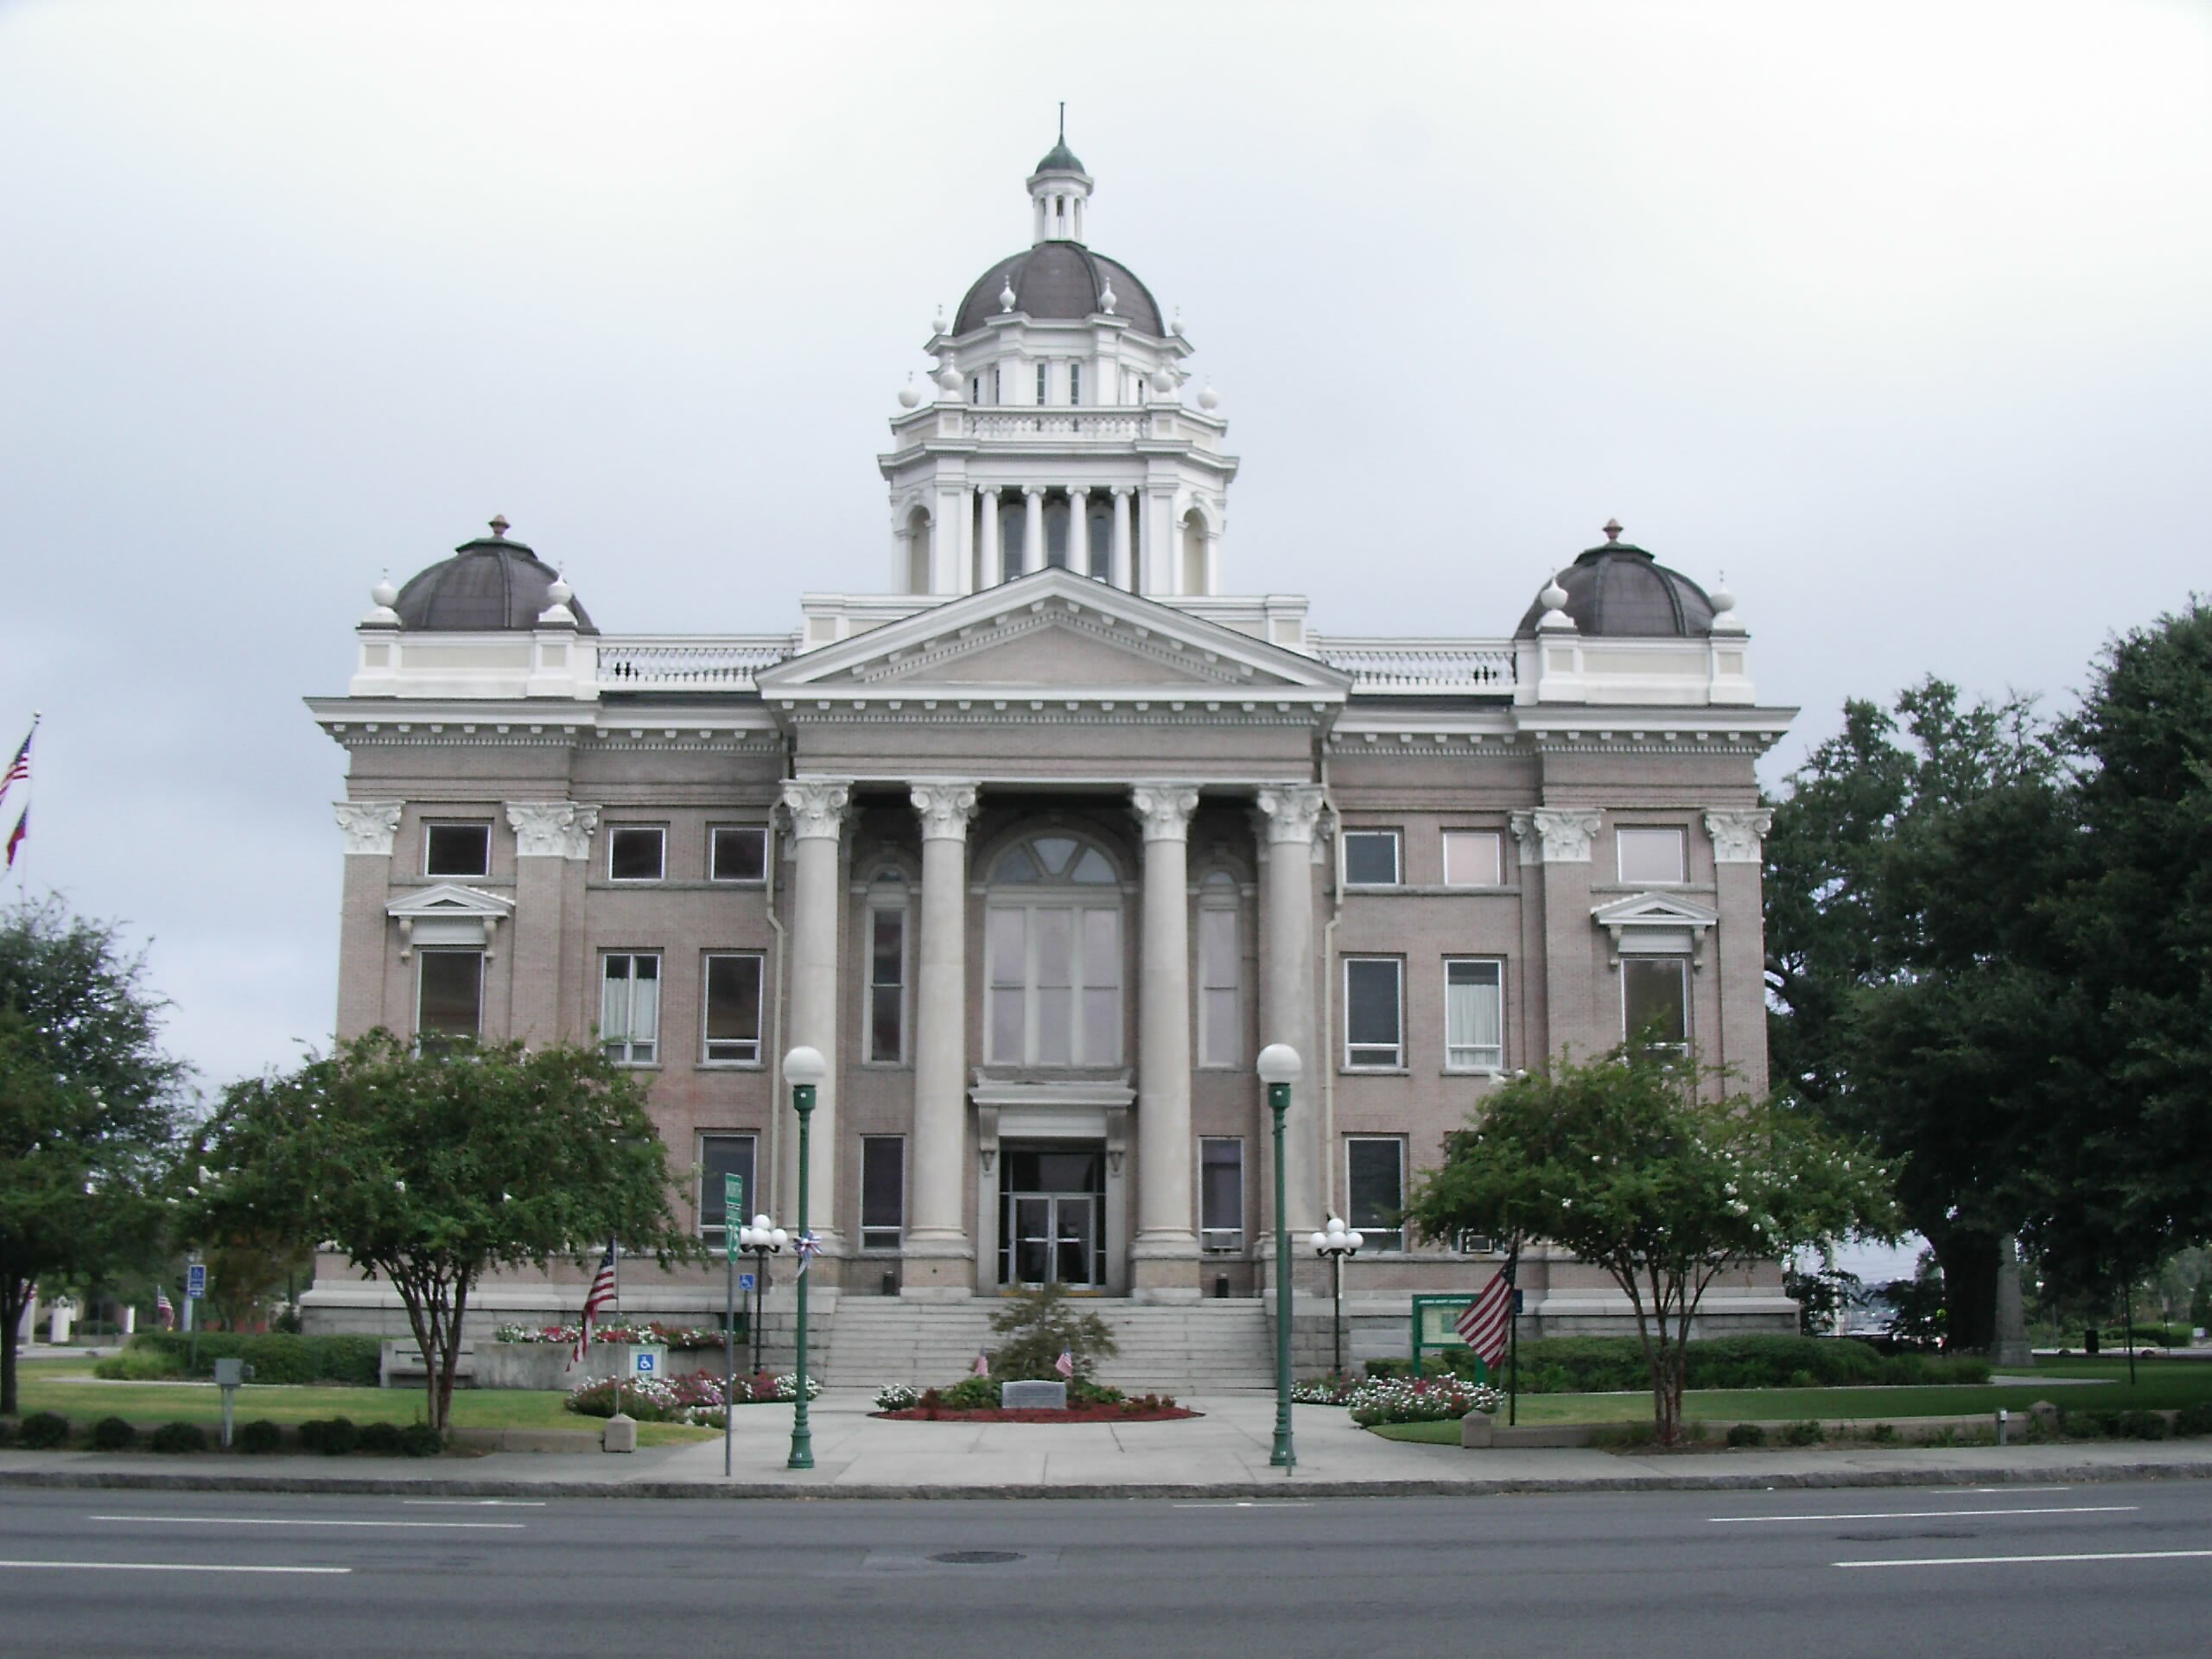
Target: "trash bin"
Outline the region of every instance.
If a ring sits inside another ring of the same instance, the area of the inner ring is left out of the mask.
[[[2100,1353],[2100,1332],[2094,1325],[2085,1329],[2084,1350],[2087,1356],[2094,1357]]]

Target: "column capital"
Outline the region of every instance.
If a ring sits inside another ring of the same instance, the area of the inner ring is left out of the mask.
[[[1758,864],[1762,860],[1762,839],[1770,828],[1774,814],[1767,808],[1709,810],[1704,816],[1704,822],[1713,842],[1715,864],[1742,863]]]
[[[925,841],[938,839],[962,842],[965,839],[968,824],[977,807],[979,784],[971,780],[930,780],[914,783],[911,788],[911,801],[920,820],[922,838]]]
[[[1091,493],[1092,486],[1072,484],[1065,486],[1065,493],[1071,498],[1084,498]]]
[[[998,497],[1005,486],[998,484],[980,484],[976,486],[978,496]]]
[[[1115,484],[1109,486],[1111,494],[1116,498],[1130,498],[1138,493],[1138,486],[1126,484]]]
[[[1590,862],[1594,836],[1602,824],[1602,814],[1595,810],[1538,808],[1513,813],[1510,822],[1519,845],[1522,864]]]
[[[786,780],[782,784],[782,804],[791,819],[793,839],[839,838],[849,804],[850,779],[804,778]]]
[[[1317,784],[1262,786],[1256,795],[1257,810],[1265,817],[1266,840],[1271,844],[1308,844],[1313,842],[1325,804],[1324,790]]]
[[[597,824],[600,809],[597,805],[565,801],[505,803],[506,819],[518,836],[518,857],[559,857],[575,862],[588,857],[591,839]]]
[[[1048,493],[1051,486],[1034,484],[1025,484],[1020,486],[1021,493],[1027,498],[1040,498]]]
[[[1198,789],[1193,783],[1152,782],[1131,786],[1131,808],[1142,823],[1144,840],[1186,841],[1190,819],[1198,804]]]
[[[404,804],[399,801],[350,801],[333,804],[335,820],[344,834],[346,855],[390,856]]]

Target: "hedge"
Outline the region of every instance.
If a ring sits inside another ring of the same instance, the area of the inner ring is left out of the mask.
[[[378,1383],[382,1338],[366,1335],[297,1335],[203,1332],[197,1334],[197,1366],[189,1363],[194,1337],[181,1332],[139,1332],[120,1357],[95,1364],[95,1376],[139,1378],[157,1376],[212,1377],[216,1357],[239,1357],[253,1367],[253,1382],[260,1384],[329,1384],[373,1387]]]
[[[1986,1359],[1973,1355],[1884,1354],[1859,1340],[1778,1334],[1748,1334],[1691,1341],[1686,1350],[1686,1387],[1695,1389],[1987,1382],[1991,1370]],[[1523,1342],[1519,1348],[1518,1385],[1522,1393],[1636,1391],[1650,1386],[1649,1370],[1640,1338],[1632,1336],[1562,1338]],[[1454,1349],[1423,1361],[1425,1372],[1433,1365],[1471,1378],[1478,1363],[1470,1350]],[[1410,1369],[1406,1360],[1368,1361],[1369,1376],[1401,1375]]]

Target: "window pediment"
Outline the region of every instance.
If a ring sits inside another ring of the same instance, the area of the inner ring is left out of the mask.
[[[1694,967],[1702,968],[1705,935],[1719,920],[1717,911],[1692,899],[1671,893],[1645,892],[1592,907],[1593,922],[1606,931],[1610,938],[1610,965],[1618,970],[1623,955],[1690,955]]]
[[[386,905],[387,916],[399,923],[403,961],[418,946],[490,949],[497,925],[512,913],[512,903],[496,894],[454,884],[441,884],[407,893]]]

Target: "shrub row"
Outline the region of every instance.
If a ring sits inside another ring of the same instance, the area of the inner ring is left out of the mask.
[[[94,1374],[104,1378],[133,1380],[190,1376],[211,1377],[217,1357],[240,1357],[254,1368],[253,1382],[259,1384],[327,1384],[375,1387],[379,1382],[380,1338],[364,1335],[251,1334],[216,1332],[197,1333],[197,1365],[191,1361],[193,1336],[172,1332],[143,1332],[134,1337],[123,1353],[95,1363]]]
[[[298,1425],[302,1449],[329,1456],[341,1456],[357,1452],[376,1455],[433,1456],[443,1451],[443,1437],[435,1430],[420,1422],[403,1426],[382,1421],[359,1425],[342,1416],[326,1420],[308,1420]],[[257,1444],[245,1446],[248,1451],[263,1450],[257,1435]],[[248,1425],[249,1432],[261,1425]]]
[[[298,1431],[303,1449],[336,1456],[355,1452],[389,1455],[429,1456],[443,1450],[443,1437],[422,1423],[403,1426],[383,1421],[358,1426],[345,1418],[302,1421]],[[0,1446],[11,1443],[32,1450],[62,1449],[69,1443],[72,1425],[67,1416],[48,1410],[32,1414],[13,1427],[0,1419]],[[203,1425],[174,1421],[160,1426],[143,1437],[145,1446],[162,1454],[207,1451],[214,1439]],[[110,1414],[92,1424],[89,1444],[99,1451],[129,1451],[141,1445],[141,1433],[129,1420]],[[285,1437],[280,1425],[264,1419],[243,1423],[235,1432],[235,1445],[247,1453],[269,1454],[282,1450]]]
[[[1774,1334],[1750,1334],[1692,1341],[1686,1353],[1686,1386],[1691,1389],[1807,1388],[1872,1384],[1984,1383],[1991,1375],[1988,1363],[1979,1356],[1905,1353],[1885,1355],[1859,1340]],[[1521,1344],[1517,1381],[1522,1393],[1632,1391],[1649,1387],[1649,1373],[1641,1339],[1632,1336],[1548,1338]],[[1465,1379],[1475,1377],[1479,1363],[1470,1350],[1452,1349],[1423,1363],[1426,1372],[1433,1364]],[[1370,1377],[1406,1375],[1410,1363],[1394,1359],[1366,1362]]]

